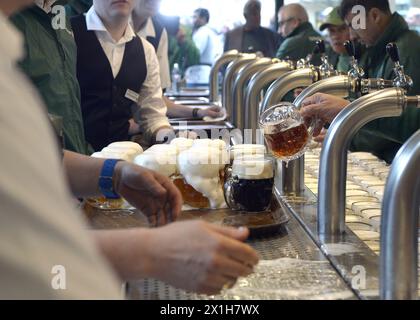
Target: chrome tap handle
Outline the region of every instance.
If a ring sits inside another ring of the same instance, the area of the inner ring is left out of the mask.
[[[392,61],[396,64],[398,63],[399,65],[400,59],[398,47],[396,44],[397,43],[388,43],[386,47],[386,50]]]
[[[314,50],[317,50],[317,54],[318,53],[322,55],[324,55],[326,53],[326,49],[324,40],[318,40],[317,42],[316,40],[316,45]]]
[[[348,76],[352,79],[356,81],[360,81],[364,78],[365,74],[364,70],[358,65],[358,61],[356,58],[356,49],[352,41],[347,41],[343,44],[348,54],[351,58],[351,68],[348,73]]]
[[[394,86],[397,87],[401,88],[407,91],[411,89],[413,85],[413,81],[411,77],[405,74],[404,68],[400,63],[400,57],[398,47],[395,43],[390,43],[386,46],[386,50],[391,59],[394,63],[394,72],[396,76],[396,77],[393,81]]]
[[[346,48],[347,53],[350,57],[355,58],[355,51],[353,43],[349,40],[350,41],[346,41],[344,44],[345,50]]]

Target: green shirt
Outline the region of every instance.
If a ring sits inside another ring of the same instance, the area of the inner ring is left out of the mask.
[[[93,0],[67,0],[68,4],[66,6],[67,13],[70,17],[84,13],[86,13],[90,8],[93,4]]]
[[[315,45],[318,40],[322,39],[321,35],[315,31],[312,25],[308,22],[304,22],[298,27],[283,41],[278,50],[277,55],[278,59],[286,59],[286,58],[297,61],[298,60],[306,57],[313,52]],[[319,57],[313,64],[319,64],[320,62]]]
[[[191,66],[200,64],[200,53],[198,49],[195,45],[193,41],[187,38],[181,46],[174,37],[169,37],[169,60],[171,71],[175,63],[179,65],[182,75],[184,75],[186,69]]]
[[[12,17],[11,20],[22,33],[25,40],[26,56],[20,65],[24,73],[28,76],[40,93],[47,107],[49,113],[63,117],[63,127],[65,148],[69,150],[88,155],[90,151],[84,137],[84,130],[80,102],[80,90],[76,75],[76,48],[69,22],[66,30],[54,30],[52,26],[52,15],[46,13],[37,6],[33,6]]]
[[[405,67],[406,73],[413,78],[414,85],[408,94],[411,95],[420,95],[420,37],[416,32],[410,31],[406,22],[398,13],[394,13],[390,23],[376,44],[368,49],[362,58],[361,63],[370,78],[383,78],[389,80],[396,78],[393,72],[393,64],[391,60],[387,55],[385,47],[390,42],[396,42],[399,48],[401,64]],[[384,118],[373,121],[368,124],[359,131],[354,138],[351,145],[351,150],[371,152],[389,163],[392,161],[402,144],[414,133],[420,128],[420,109],[408,108],[400,117]]]

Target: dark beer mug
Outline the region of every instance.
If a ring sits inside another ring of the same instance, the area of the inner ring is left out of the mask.
[[[225,201],[231,209],[236,210],[252,212],[257,212],[266,211],[270,206],[273,193],[274,177],[274,169],[273,160],[268,158],[252,157],[244,157],[233,162],[231,174],[227,179],[224,186]]]

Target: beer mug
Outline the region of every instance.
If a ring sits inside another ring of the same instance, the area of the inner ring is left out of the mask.
[[[260,212],[269,209],[273,194],[274,178],[274,168],[273,159],[267,158],[262,158],[258,156],[249,156],[234,160],[231,171],[230,176],[226,178],[224,186],[224,192],[226,203],[232,210],[236,210],[252,212]]]
[[[291,103],[283,102],[282,103],[271,107],[263,112],[260,116],[259,126],[263,131],[267,148],[274,157],[280,160],[289,161],[296,159],[303,155],[312,137],[315,121],[312,121],[309,125],[305,124],[304,118],[300,115],[298,108]]]

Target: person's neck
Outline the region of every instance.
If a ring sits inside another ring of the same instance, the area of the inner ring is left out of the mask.
[[[102,22],[113,39],[117,42],[123,37],[126,31],[128,24],[129,17],[125,17],[120,19],[110,19],[108,20],[101,17]]]
[[[259,28],[259,26],[252,25],[247,23],[245,23],[244,28],[245,31],[250,31],[255,30]]]
[[[149,19],[149,16],[145,16],[136,12],[137,11],[133,11],[132,16],[132,18],[134,30],[136,33],[143,29],[146,24],[148,19]]]

